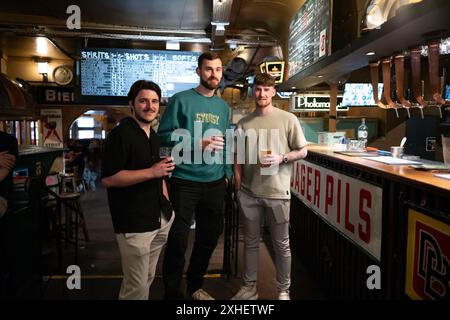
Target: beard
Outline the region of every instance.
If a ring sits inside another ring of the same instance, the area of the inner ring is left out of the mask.
[[[149,120],[142,116],[142,114],[146,113],[144,111],[142,112],[137,112],[134,108],[133,112],[136,119],[137,120],[140,122],[147,124],[151,124],[153,122],[154,118],[150,120]]]
[[[207,79],[201,78],[200,81],[201,85],[210,90],[214,90],[218,88],[220,83],[220,82],[217,78],[213,77],[211,77]],[[211,80],[212,80],[215,79],[217,80],[217,85],[214,85]]]
[[[256,105],[261,108],[264,108],[270,105],[271,103],[272,102],[267,99],[264,100],[258,100],[256,101]]]

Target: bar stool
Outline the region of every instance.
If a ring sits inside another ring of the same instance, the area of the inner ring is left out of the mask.
[[[81,225],[83,233],[84,239],[87,243],[89,240],[89,235],[87,229],[85,218],[80,202],[80,193],[76,192],[75,175],[72,173],[67,173],[63,174],[60,174],[60,187],[57,224],[58,224],[57,242],[58,250],[58,268],[61,269],[62,259],[62,240],[66,240],[66,244],[73,243],[75,248],[74,252],[75,264],[78,262],[79,226]],[[68,183],[71,187],[73,192],[67,192],[67,187]],[[62,205],[65,209],[64,222],[63,221]],[[74,240],[72,241],[72,235],[74,232]],[[63,231],[65,231],[64,238],[62,235]]]
[[[78,192],[77,191],[76,186],[76,177],[74,173],[61,173],[59,174],[60,184],[60,194],[65,193],[67,193],[67,183],[70,183],[72,190],[70,190],[74,193]]]

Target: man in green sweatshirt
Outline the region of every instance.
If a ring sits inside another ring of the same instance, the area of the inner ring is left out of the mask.
[[[222,63],[219,56],[212,52],[205,52],[199,57],[196,71],[200,78],[200,83],[196,88],[181,92],[173,96],[162,117],[158,130],[162,145],[174,146],[172,153],[175,159],[176,167],[170,180],[170,195],[175,213],[175,220],[170,231],[164,258],[163,271],[165,290],[165,299],[180,299],[185,298],[180,288],[185,261],[185,255],[190,227],[195,211],[196,231],[195,240],[186,277],[188,292],[194,300],[213,300],[211,296],[202,289],[203,281],[211,257],[223,228],[223,206],[227,183],[232,177],[231,165],[226,163],[225,133],[229,125],[230,111],[225,101],[214,94],[218,87],[222,76]]]

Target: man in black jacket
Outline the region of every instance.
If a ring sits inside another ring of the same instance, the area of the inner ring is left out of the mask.
[[[148,299],[150,286],[155,276],[155,271],[159,255],[166,242],[168,233],[172,224],[174,216],[169,199],[165,179],[174,168],[173,158],[167,157],[162,160],[159,157],[159,146],[157,136],[150,126],[158,114],[161,91],[158,85],[149,81],[139,80],[132,85],[128,94],[129,103],[133,116],[122,120],[118,126],[111,131],[106,140],[102,172],[102,182],[107,188],[109,205],[121,256],[124,277],[118,299]]]
[[[4,132],[0,131],[0,298],[7,298],[11,288],[11,255],[8,253],[11,249],[7,242],[8,235],[11,231],[7,229],[9,219],[8,214],[11,209],[12,203],[11,199],[13,186],[13,176],[12,172],[18,155],[18,147],[16,138]]]

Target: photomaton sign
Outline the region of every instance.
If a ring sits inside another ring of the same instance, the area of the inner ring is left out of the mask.
[[[306,93],[302,94],[291,95],[290,112],[305,112],[330,111],[330,97],[328,93]],[[342,94],[338,94],[337,99],[337,111],[347,111],[350,109],[347,107],[342,107]]]

